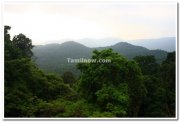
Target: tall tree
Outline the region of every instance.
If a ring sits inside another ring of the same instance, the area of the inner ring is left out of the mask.
[[[11,40],[11,38],[9,32],[8,31],[12,28],[9,26],[4,26],[4,47],[5,51],[4,49],[5,57],[5,61],[18,58],[20,55],[18,49],[15,48]]]
[[[75,81],[76,81],[74,76],[72,72],[68,71],[67,71],[63,73],[62,77],[65,83],[67,83],[71,85],[75,83]]]
[[[23,34],[21,34],[14,36],[14,37],[12,41],[13,45],[18,49],[21,51],[23,57],[32,57],[33,54],[31,50],[34,46],[32,44],[32,40],[28,38]]]
[[[145,56],[138,56],[134,57],[134,59],[138,64],[140,67],[142,71],[143,75],[151,75],[157,73],[158,71],[159,66],[156,62],[156,60],[154,56],[152,55],[149,55]]]
[[[50,112],[49,108],[51,104],[46,102],[47,101],[53,100],[58,98],[61,99],[69,99],[73,100],[76,98],[76,94],[69,86],[69,85],[63,83],[62,78],[54,75],[52,74],[46,74],[37,68],[35,64],[31,60],[30,56],[32,47],[31,40],[22,35],[16,36],[15,36],[13,41],[11,41],[9,32],[7,31],[11,29],[10,28],[9,26],[5,26],[4,29],[5,35],[4,39],[5,43],[5,101],[4,99],[5,103],[4,105],[5,109],[5,117],[20,117],[39,116],[46,115],[50,116],[54,114],[53,110],[57,111],[56,114],[58,114],[58,110],[59,108],[54,107],[52,111]],[[46,104],[40,110],[39,109],[42,104]],[[46,109],[47,105],[49,107]]]
[[[175,116],[175,97],[176,91],[175,91],[176,75],[176,64],[175,66],[176,61],[175,52],[170,52],[172,53],[168,53],[166,60],[162,63],[161,68],[161,70],[160,75],[161,73],[162,82],[164,85],[166,92],[166,99],[167,107],[166,105],[168,116]]]
[[[113,52],[112,49],[107,49],[109,50],[105,50],[99,51],[95,50],[93,53],[92,59],[97,59],[95,60],[104,59],[110,59],[112,63],[96,63],[82,64],[78,64],[78,67],[82,73],[81,78],[79,84],[80,91],[81,91],[83,96],[87,99],[93,103],[97,103],[100,107],[103,110],[110,111],[116,113],[115,116],[137,116],[138,114],[139,108],[142,98],[143,97],[145,93],[145,89],[143,85],[143,83],[141,79],[142,75],[140,70],[138,66],[135,62],[131,62],[129,61],[125,58],[117,53]],[[130,110],[130,106],[134,108],[131,112]],[[131,101],[130,103],[128,102]]]
[[[137,64],[137,63],[133,61],[129,61],[126,66],[128,70],[127,69],[127,73],[126,77],[128,85],[130,98],[129,115],[129,116],[136,117],[138,116],[139,112],[142,102],[143,99],[146,95],[147,91],[144,85],[143,78],[140,68]]]

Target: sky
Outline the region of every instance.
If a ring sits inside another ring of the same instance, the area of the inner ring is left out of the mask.
[[[164,3],[145,3],[141,2],[137,3],[113,2],[106,3],[100,2],[99,3],[95,2],[83,3],[77,2],[73,3],[69,2],[49,3],[23,3],[17,2],[15,3],[4,3],[4,13],[3,17],[4,25],[8,25],[11,26],[10,34],[13,36],[22,33],[31,39],[34,45],[59,42],[58,43],[63,42],[67,40],[82,40],[85,38],[89,38],[98,40],[102,40],[104,38],[113,38],[125,40],[132,40],[153,38],[170,37],[176,37],[177,4],[172,2]]]

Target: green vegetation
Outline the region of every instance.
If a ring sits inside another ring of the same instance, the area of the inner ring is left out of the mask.
[[[8,31],[10,27],[5,25],[4,32],[5,54],[5,117],[175,117],[175,52],[168,53],[167,58],[161,63],[157,63],[154,55],[137,56],[130,60],[111,49],[94,50],[92,54],[92,59],[111,59],[111,63],[78,63],[77,68],[81,71],[80,77],[76,78],[72,71],[64,71],[62,76],[51,73],[46,73],[40,70],[32,59],[34,58],[31,50],[33,47],[31,39],[22,34],[17,35],[11,41]]]
[[[98,51],[107,49],[111,48],[114,51],[121,55],[130,60],[134,58],[135,56],[139,56],[154,55],[155,59],[158,62],[156,63],[161,63],[162,61],[166,59],[167,53],[166,51],[160,50],[150,50],[146,48],[140,46],[136,46],[125,42],[121,42],[111,46],[104,47],[90,48],[83,45],[79,43],[71,41],[60,44],[50,44],[38,46],[35,46],[32,51],[33,51],[34,55],[36,58],[33,57],[34,60],[38,66],[40,68],[47,72],[52,72],[58,74],[62,74],[67,71],[71,71],[77,78],[80,74],[80,71],[76,68],[76,64],[74,63],[68,63],[67,58],[72,58],[76,59],[81,58],[91,58],[93,53],[93,50],[98,50]]]

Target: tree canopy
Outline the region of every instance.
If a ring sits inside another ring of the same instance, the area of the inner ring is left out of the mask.
[[[77,79],[71,71],[64,71],[63,76],[42,71],[32,59],[33,57],[32,48],[34,47],[32,44],[32,40],[23,34],[15,35],[12,40],[8,31],[12,28],[9,26],[4,26],[4,52],[5,58],[4,65],[5,69],[4,71],[5,75],[4,98],[5,103],[4,106],[4,116],[7,117],[175,117],[176,113],[175,109],[176,103],[176,59],[175,52],[168,53],[167,58],[160,64],[156,63],[156,60],[153,55],[139,56],[134,57],[133,60],[129,60],[111,49],[105,49],[100,51],[94,50],[91,59],[97,60],[102,59],[108,59],[112,61],[108,63],[99,63],[95,62],[87,63],[78,63],[77,66],[81,73]]]
[[[130,114],[133,116],[137,116],[142,97],[145,95],[146,90],[143,84],[141,71],[138,65],[133,61],[129,61],[125,58],[117,53],[113,52],[112,49],[107,49],[109,50],[105,50],[99,51],[95,50],[93,53],[92,59],[110,59],[111,63],[106,64],[106,63],[97,64],[99,63],[82,64],[79,64],[78,67],[82,73],[82,74],[80,79],[79,88],[85,98],[89,100],[93,103],[96,103],[101,105],[100,109],[105,110],[112,110],[109,112],[115,111],[115,116],[126,116]],[[135,108],[134,109],[133,111],[131,107]]]

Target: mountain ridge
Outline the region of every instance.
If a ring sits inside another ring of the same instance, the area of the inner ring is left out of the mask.
[[[114,45],[105,47],[101,47],[93,48],[87,47],[82,44],[72,41],[68,42],[66,42],[62,44],[58,44],[35,46],[33,50],[32,50],[36,59],[35,61],[39,68],[43,69],[43,70],[56,73],[61,74],[66,71],[71,71],[74,73],[78,73],[78,71],[76,68],[76,64],[72,64],[67,62],[67,58],[72,58],[76,59],[81,58],[91,58],[93,50],[98,49],[96,50],[101,50],[110,48],[114,50],[116,52],[122,55],[130,60],[134,57],[136,56],[143,55],[154,55],[157,61],[157,62],[161,62],[166,58],[167,52],[162,50],[150,50],[141,46],[138,46],[130,44],[126,42],[120,42]]]
[[[57,44],[62,44],[68,41],[73,41],[81,44],[87,47],[92,48],[96,48],[103,47],[112,46],[120,42],[127,42],[134,45],[138,46],[142,46],[151,50],[158,49],[164,50],[170,52],[175,51],[176,49],[176,38],[174,37],[160,37],[162,38],[144,39],[127,40],[126,40],[115,38],[105,38],[99,39],[87,38],[75,40],[70,39],[65,41],[63,40],[56,41]],[[53,43],[55,42],[53,41],[52,41]],[[52,43],[47,43],[50,44]],[[61,43],[58,43],[59,42]]]

